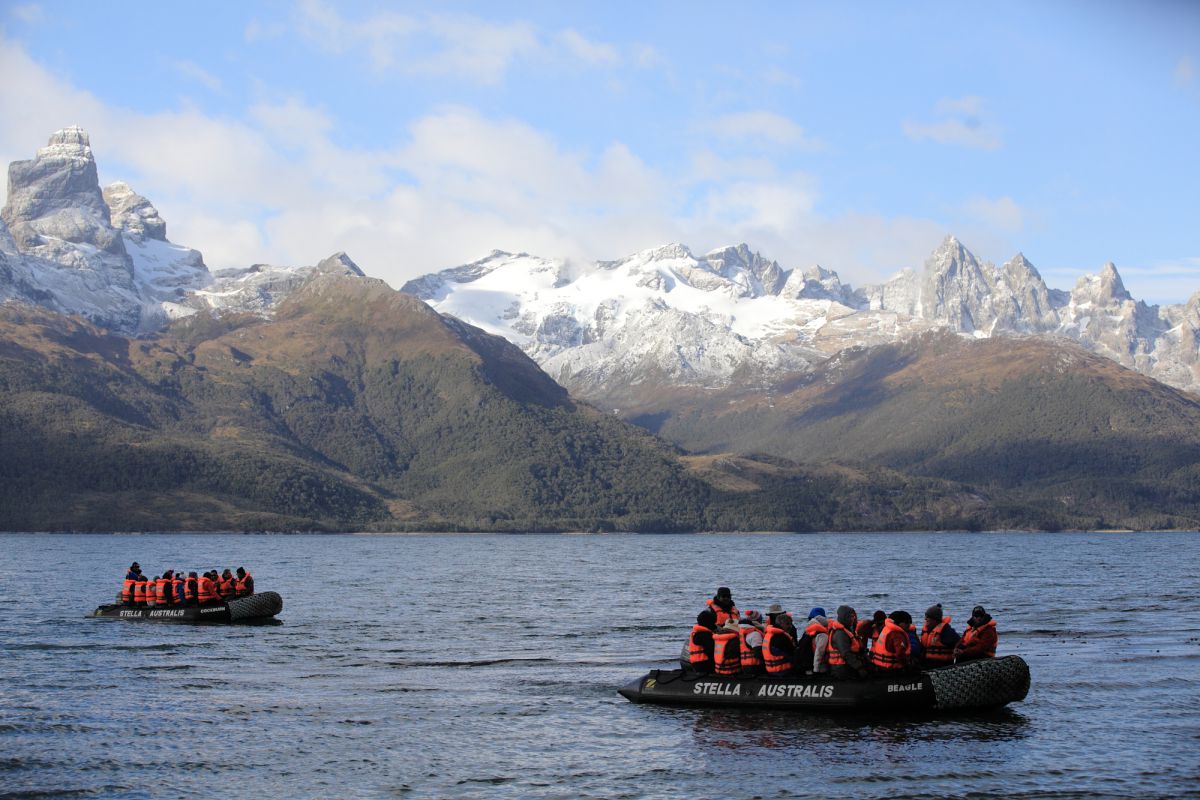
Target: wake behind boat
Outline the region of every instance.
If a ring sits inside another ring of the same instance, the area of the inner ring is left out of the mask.
[[[122,603],[101,605],[93,612],[92,617],[133,621],[166,622],[200,624],[262,624],[275,622],[275,616],[282,611],[283,603],[281,595],[274,592],[261,592],[248,597],[237,598],[208,605],[198,606],[130,607]]]
[[[875,675],[862,680],[835,680],[821,675],[778,677],[719,676],[680,670],[655,670],[620,689],[619,694],[636,703],[829,711],[847,710],[883,713],[921,711],[940,712],[994,708],[1025,699],[1030,686],[1030,674],[1026,662],[1018,656],[1010,655],[904,674]]]

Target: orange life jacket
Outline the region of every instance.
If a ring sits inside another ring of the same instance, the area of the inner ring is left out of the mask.
[[[236,596],[239,597],[248,596],[251,592],[248,586],[248,581],[252,580],[252,575],[247,571],[244,578],[235,578],[235,584]]]
[[[120,595],[120,601],[127,603],[133,601],[134,593],[134,587],[137,582],[133,579],[125,579],[122,588]]]
[[[193,601],[198,599],[198,579],[196,578],[189,577],[185,579],[185,599],[188,601]]]
[[[831,667],[838,666],[845,666],[846,662],[841,651],[836,648],[833,644],[833,635],[837,630],[841,630],[847,633],[850,641],[851,652],[860,653],[863,648],[863,641],[838,621],[836,620],[830,620],[828,625],[830,640],[827,650],[828,656],[828,662]]]
[[[225,579],[223,576],[218,582],[218,591],[221,598],[226,599],[234,597],[236,592],[236,580],[232,577]]]
[[[899,670],[905,668],[908,663],[909,646],[908,633],[899,625],[889,618],[885,621],[882,629],[871,650],[870,659],[872,664],[880,670]],[[901,646],[895,651],[890,649],[892,637],[890,635],[893,631],[903,635],[899,638],[902,642]]]
[[[688,643],[689,660],[693,667],[708,661],[709,657],[702,646],[697,641],[695,636],[699,633],[712,633],[710,629],[695,623],[689,636]]]
[[[155,597],[157,605],[168,605],[172,603],[171,590],[171,580],[168,578],[159,578],[155,583]]]
[[[761,667],[763,663],[761,651],[761,646],[758,651],[749,646],[746,641],[746,636],[752,631],[758,630],[755,626],[749,625],[744,625],[739,628],[740,660],[741,668],[754,667]]]
[[[929,620],[925,620],[920,637],[920,641],[924,650],[924,660],[931,663],[948,664],[954,660],[954,648],[942,644],[941,635],[944,629],[951,621],[951,616],[944,616],[940,622],[931,628]]]
[[[792,665],[788,656],[782,656],[772,653],[771,644],[775,636],[781,636],[789,641],[793,641],[789,633],[781,628],[768,624],[765,630],[762,653],[767,672],[771,674],[787,672],[791,669]]]
[[[973,643],[976,638],[980,637],[981,632],[986,629],[995,629],[997,622],[993,619],[986,622],[983,626],[975,627],[968,626],[961,637],[960,648],[964,649]],[[998,633],[991,641],[981,657],[995,657]]]
[[[146,599],[146,581],[135,581],[132,588],[132,595],[135,603],[145,603]]]
[[[218,599],[217,589],[215,584],[211,579],[206,576],[201,576],[198,580],[198,599],[200,603],[210,602]]]
[[[739,652],[740,648],[740,635],[731,631],[719,631],[714,634],[714,670],[715,674],[727,676],[735,676],[740,672],[741,664]]]
[[[716,623],[717,627],[722,626],[727,620],[732,619],[737,622],[741,616],[735,605],[727,612],[719,607],[715,602],[715,600],[711,598],[705,602],[709,608],[716,614],[717,619]]]
[[[182,590],[184,582],[182,578],[177,575],[172,580],[171,590],[174,603],[178,604],[183,602],[183,594]]]

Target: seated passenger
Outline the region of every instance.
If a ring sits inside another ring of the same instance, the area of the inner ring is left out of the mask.
[[[123,605],[132,606],[134,603],[134,587],[137,581],[137,575],[132,570],[125,576],[119,596],[119,600]]]
[[[216,584],[212,577],[213,572],[207,572],[198,579],[198,599],[199,605],[207,605],[219,601],[219,597]]]
[[[156,605],[163,607],[171,605],[173,600],[172,583],[172,572],[168,570],[163,576],[155,580],[155,599]]]
[[[998,641],[998,633],[995,620],[988,614],[982,606],[976,606],[956,649],[956,660],[960,663],[978,659],[995,657]]]
[[[716,624],[720,626],[730,619],[737,621],[740,615],[738,610],[733,602],[730,589],[726,587],[719,587],[715,596],[706,602],[709,609],[713,611],[716,616]]]
[[[725,676],[737,676],[741,669],[739,624],[732,619],[728,619],[723,625],[718,627],[712,636],[714,645],[713,656],[713,672],[718,675]]]
[[[181,606],[185,604],[184,575],[182,570],[173,571],[173,576],[171,589],[174,605]]]
[[[876,610],[871,619],[860,621],[856,629],[856,634],[859,638],[863,648],[863,652],[867,652],[874,644],[881,632],[887,616],[882,610]]]
[[[218,592],[220,597],[225,600],[232,599],[236,596],[236,580],[228,568],[223,571],[218,582]]]
[[[714,640],[713,636],[716,625],[716,614],[708,608],[698,614],[688,640],[688,651],[691,671],[704,674],[712,673],[714,669],[713,657],[714,653]]]
[[[762,615],[754,610],[747,610],[743,615],[739,625],[741,674],[753,677],[764,673],[762,650],[763,636]]]
[[[254,581],[252,575],[246,571],[244,567],[239,567],[236,572],[237,577],[235,582],[236,594],[237,597],[244,597],[254,595]]]
[[[923,649],[923,664],[928,667],[938,667],[953,663],[955,647],[960,638],[950,625],[951,617],[943,615],[942,607],[940,603],[927,609],[921,633],[919,638]]]
[[[145,595],[145,606],[150,607],[157,606],[157,587],[162,576],[155,576],[146,582]]]
[[[190,606],[194,606],[198,604],[198,579],[196,571],[190,571],[185,582],[185,592],[186,604]]]
[[[863,657],[866,648],[862,640],[854,633],[858,627],[857,613],[852,607],[844,605],[837,608],[837,618],[829,622],[829,640],[828,661],[833,678],[841,680],[867,677],[867,672]]]
[[[133,586],[132,594],[133,600],[133,605],[137,607],[143,607],[146,603],[146,580],[144,575],[139,575]]]
[[[907,628],[911,623],[911,616],[903,611],[896,611],[884,620],[883,628],[870,653],[870,663],[877,672],[900,672],[908,669],[910,665],[910,640]]]
[[[795,630],[790,617],[780,604],[774,604],[768,609],[767,622],[763,640],[762,652],[766,673],[770,676],[780,677],[794,674],[795,640],[794,636]]]
[[[829,668],[828,661],[828,622],[823,608],[817,607],[810,610],[807,626],[797,642],[796,657],[797,670],[808,674],[827,673]]]

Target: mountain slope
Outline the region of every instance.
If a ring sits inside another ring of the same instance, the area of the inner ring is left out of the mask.
[[[803,461],[846,460],[876,464],[913,474],[967,483],[987,492],[1064,515],[1077,526],[1190,527],[1200,522],[1200,401],[1067,342],[1034,337],[973,340],[937,332],[898,344],[843,352],[815,372],[780,383],[764,393],[729,391],[644,415],[636,420],[690,450],[755,449]]]

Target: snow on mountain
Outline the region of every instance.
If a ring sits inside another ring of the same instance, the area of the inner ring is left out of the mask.
[[[210,310],[216,313],[242,312],[267,315],[294,291],[317,275],[336,274],[364,277],[362,270],[343,252],[339,252],[313,266],[299,267],[285,267],[257,264],[247,268],[220,270],[215,273],[213,283],[205,289],[190,292],[186,300],[186,314],[200,310]]]
[[[1200,292],[1185,306],[1152,307],[1131,299],[1111,263],[1097,275],[1083,277],[1071,293],[1049,289],[1032,263],[1020,253],[999,267],[979,259],[953,237],[947,237],[919,270],[906,269],[884,284],[853,289],[820,265],[791,271],[739,244],[696,257],[683,244],[670,244],[616,260],[580,265],[497,251],[480,261],[418,278],[402,287],[440,310],[515,342],[555,378],[585,398],[612,406],[634,404],[665,388],[680,386],[716,388],[737,384],[756,386],[807,369],[843,348],[895,341],[935,327],[978,337],[1001,335],[1055,335],[1068,337],[1123,364],[1181,388],[1200,392]]]

